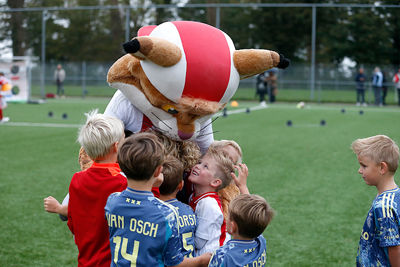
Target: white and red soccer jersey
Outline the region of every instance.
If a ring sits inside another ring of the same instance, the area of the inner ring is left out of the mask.
[[[207,252],[213,253],[218,248],[223,245],[230,239],[230,235],[226,231],[226,225],[223,214],[221,203],[218,194],[215,192],[209,192],[196,197],[191,197],[189,205],[194,209],[197,220],[197,227],[195,235],[195,247],[197,256],[201,255]]]

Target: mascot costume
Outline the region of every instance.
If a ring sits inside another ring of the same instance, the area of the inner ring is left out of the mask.
[[[133,133],[139,132],[150,128],[181,144],[190,142],[197,144],[203,154],[213,141],[213,132],[211,122],[212,115],[224,108],[236,91],[241,80],[263,72],[274,67],[285,68],[289,65],[289,60],[276,52],[268,50],[254,49],[236,50],[230,37],[219,29],[206,24],[190,21],[174,21],[161,24],[157,26],[148,26],[140,29],[137,36],[122,46],[127,53],[116,61],[109,70],[107,78],[109,85],[117,90],[106,109],[105,114],[120,118],[124,123],[126,130]],[[196,163],[196,159],[189,164],[186,159],[192,157],[184,151],[179,151],[180,158],[188,170]],[[82,168],[86,168],[91,162],[80,152],[80,161]],[[237,192],[233,194],[228,192],[228,195],[236,196]]]

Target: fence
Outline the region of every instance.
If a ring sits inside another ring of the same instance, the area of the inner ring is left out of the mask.
[[[315,91],[312,95],[309,76],[311,69],[309,64],[293,63],[290,67],[284,70],[278,70],[278,87],[279,91],[278,100],[287,101],[339,102],[355,102],[355,77],[357,72],[357,68],[346,66],[339,66],[324,64],[317,65],[315,69]],[[108,70],[113,62],[106,62],[102,63],[92,62],[71,62],[62,64],[66,74],[66,78],[64,85],[67,96],[75,96],[79,97],[96,96],[111,97],[115,90],[109,87],[106,80]],[[233,98],[247,100],[255,100],[256,77],[251,77],[240,82],[238,91]],[[32,68],[32,98],[40,98],[42,93],[41,88],[41,64],[35,63]],[[385,85],[389,88],[389,94],[386,101],[390,104],[397,103],[396,96],[393,89],[392,76],[398,71],[389,66],[380,66],[386,77],[386,81]],[[56,88],[54,77],[54,72],[56,68],[56,64],[51,64],[46,64],[45,89],[45,93],[56,93]],[[375,66],[363,66],[367,80],[365,84],[367,91],[367,97],[371,103],[373,99],[371,89],[372,74]]]
[[[121,19],[124,26],[120,35],[127,40],[143,23],[147,26],[149,18],[160,10],[169,10],[173,13],[185,9],[198,9],[196,20],[205,21],[209,20],[212,14],[207,14],[207,9],[212,8],[214,12],[214,25],[219,28],[228,17],[223,15],[225,10],[239,8],[245,12],[257,8],[290,8],[294,10],[311,10],[307,25],[299,25],[299,27],[305,27],[310,30],[310,35],[298,37],[308,39],[302,41],[310,44],[309,61],[303,64],[294,64],[287,70],[279,72],[279,85],[280,95],[277,99],[296,101],[300,99],[320,102],[331,101],[353,101],[354,96],[350,96],[354,87],[354,80],[355,70],[351,68],[323,65],[318,65],[315,54],[317,38],[316,34],[317,24],[317,9],[324,8],[341,8],[345,13],[349,7],[360,8],[390,8],[399,9],[400,5],[390,5],[315,3],[306,4],[294,3],[266,3],[210,4],[158,5],[153,4],[145,5],[126,6],[122,5],[114,6],[59,7],[49,7],[6,9],[0,10],[6,14],[14,12],[32,12],[36,14],[34,21],[37,28],[41,28],[40,45],[40,60],[33,69],[32,82],[32,95],[42,97],[53,89],[53,72],[56,66],[46,60],[46,51],[51,48],[50,44],[45,44],[48,36],[57,36],[56,28],[47,26],[47,21],[52,19],[53,14],[57,14],[55,24],[64,28],[69,17],[81,14],[77,17],[95,17],[107,11],[119,10],[122,15]],[[107,88],[106,73],[112,63],[92,63],[88,62],[63,63],[67,73],[65,85],[71,95],[108,95],[113,92]],[[248,99],[254,99],[253,90],[255,86],[254,78],[241,81],[237,97]],[[391,78],[394,71],[389,65],[382,68],[387,71],[387,76]],[[367,76],[370,76],[373,66],[365,66]],[[249,21],[249,33],[251,32],[250,25],[257,21]],[[144,11],[149,12],[147,16],[140,16]],[[248,35],[248,42],[251,47],[251,35]],[[350,95],[345,98],[336,96],[342,95]],[[107,32],[113,32],[111,27]],[[388,79],[389,87],[391,79]],[[158,21],[151,21],[152,24]]]

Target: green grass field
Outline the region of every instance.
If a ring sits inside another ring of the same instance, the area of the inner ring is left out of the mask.
[[[400,109],[394,106],[381,108],[370,107],[362,108],[363,114],[359,114],[360,109],[353,105],[337,104],[312,104],[303,109],[297,109],[294,104],[276,103],[268,108],[220,117],[213,124],[216,139],[233,139],[241,145],[244,153],[244,162],[248,165],[250,173],[248,183],[250,192],[264,196],[276,211],[276,215],[264,234],[267,240],[267,266],[354,266],[359,238],[364,220],[376,192],[375,188],[368,187],[357,172],[358,163],[350,148],[351,142],[357,138],[380,134],[385,134],[400,142]],[[50,99],[44,104],[24,104],[10,103],[4,114],[12,118],[10,122],[0,125],[1,148],[0,189],[0,209],[2,213],[0,220],[0,266],[76,266],[77,250],[66,223],[59,220],[58,216],[46,213],[43,208],[43,198],[52,195],[60,200],[66,195],[72,174],[80,169],[77,160],[79,146],[76,142],[78,127],[85,119],[83,113],[95,108],[103,112],[109,98],[85,98]],[[256,106],[255,102],[239,101],[239,109]],[[293,126],[286,126],[287,120],[292,120]],[[326,126],[320,126],[321,119],[326,121]],[[65,112],[68,118],[61,118]],[[51,110],[53,117],[47,116]]]

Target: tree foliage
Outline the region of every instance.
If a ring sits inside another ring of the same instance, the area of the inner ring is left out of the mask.
[[[71,1],[57,0],[7,0],[6,6],[10,8],[33,7],[50,7],[105,6],[109,5],[114,6],[130,5],[130,9],[124,8],[81,10],[54,10],[46,12],[46,61],[113,61],[123,53],[121,45],[125,40],[125,31],[129,30],[129,38],[134,37],[141,26],[152,24],[159,24],[163,22],[177,19],[199,21],[215,26],[217,22],[216,15],[219,10],[220,28],[232,38],[237,49],[248,48],[264,48],[278,51],[295,61],[308,62],[311,57],[312,7],[258,7],[254,5],[245,8],[239,7],[210,7],[188,8],[187,4],[228,3],[254,3],[258,1],[220,0],[207,0],[187,1],[185,6],[177,8],[166,8],[166,5],[181,3],[181,1],[173,0],[78,0]],[[316,14],[316,63],[339,63],[345,58],[349,58],[360,64],[385,64],[400,65],[400,8],[392,7],[380,7],[384,5],[399,5],[400,1],[388,0],[367,0],[362,3],[376,5],[372,7],[360,7],[340,6],[318,7]],[[42,33],[42,11],[31,11],[29,12],[4,12],[0,17],[0,41],[9,40],[14,55],[30,54],[41,57]],[[279,3],[344,3],[347,1],[333,0],[317,1],[285,0]],[[129,29],[126,29],[126,17],[129,11]],[[276,2],[258,0],[259,3]],[[163,5],[155,9],[154,5]]]

